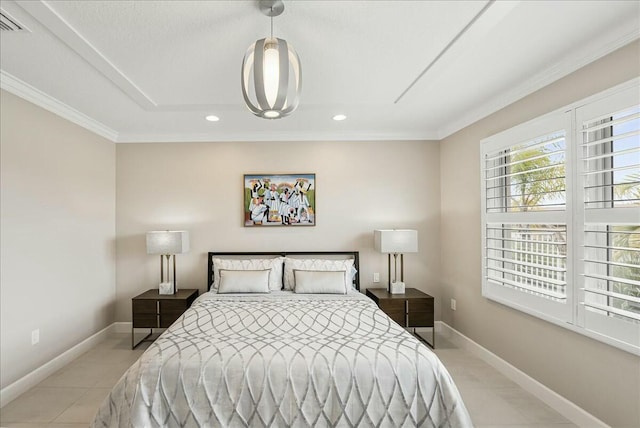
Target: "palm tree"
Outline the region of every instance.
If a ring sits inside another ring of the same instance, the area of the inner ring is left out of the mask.
[[[512,201],[511,206],[520,211],[528,211],[536,209],[541,204],[545,202],[564,203],[565,199],[563,192],[565,188],[565,164],[557,159],[553,159],[549,153],[560,149],[559,145],[554,145],[520,151],[512,155],[510,159],[512,165],[510,171],[511,175],[510,180],[511,188],[515,187],[517,191],[510,195]]]
[[[634,173],[626,176],[625,182],[620,183],[615,186],[614,193],[617,201],[630,201],[632,205],[638,205],[640,200],[640,173]]]

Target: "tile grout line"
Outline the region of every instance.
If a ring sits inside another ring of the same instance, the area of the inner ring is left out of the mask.
[[[88,387],[84,392],[84,394],[79,396],[79,398],[61,411],[59,414],[54,417],[51,421],[47,422],[47,424],[57,423],[54,421],[70,408],[78,401],[82,399],[83,395],[87,393],[88,391]],[[58,389],[67,388],[69,387],[57,387],[57,388]],[[73,361],[70,363],[69,364],[73,364]],[[51,388],[56,388],[55,386]]]

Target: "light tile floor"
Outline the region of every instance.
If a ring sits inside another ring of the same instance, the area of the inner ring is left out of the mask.
[[[85,427],[89,424],[102,401],[126,369],[142,354],[148,343],[142,343],[134,352],[130,348],[130,334],[115,334],[52,375],[0,410],[0,426],[8,428],[62,428]],[[575,426],[562,416],[511,381],[487,364],[464,350],[457,348],[445,339],[436,335],[436,353],[443,362],[456,382],[475,425],[479,428],[499,427],[530,428],[566,428]]]
[[[473,422],[477,428],[501,427],[528,428],[567,428],[576,426],[560,414],[493,368],[467,351],[456,347],[445,339],[436,334],[436,353],[453,378],[462,396]]]

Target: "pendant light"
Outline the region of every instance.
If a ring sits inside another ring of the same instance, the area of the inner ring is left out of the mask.
[[[301,91],[302,83],[301,64],[298,56],[294,49],[286,40],[273,37],[273,17],[281,14],[284,10],[284,5],[281,0],[260,0],[260,8],[263,14],[271,17],[271,36],[257,41],[250,46],[244,57],[241,76],[242,91],[245,102],[250,111],[257,116],[268,119],[275,119],[284,117],[290,114],[297,108]]]

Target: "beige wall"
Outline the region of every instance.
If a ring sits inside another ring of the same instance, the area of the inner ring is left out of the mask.
[[[635,42],[482,120],[441,141],[441,227],[442,257],[441,272],[442,320],[515,366],[612,426],[640,426],[640,358],[488,300],[481,296],[480,185],[480,140],[493,134],[640,75],[640,44]],[[457,299],[457,312],[449,310],[449,301],[452,297]]]
[[[2,91],[0,99],[1,211],[0,337],[1,387],[5,387],[113,322],[114,318],[115,274],[115,144],[7,92]],[[31,346],[31,332],[40,329],[40,344]]]
[[[405,256],[405,283],[432,293],[437,293],[439,273],[439,148],[436,142],[332,142],[121,144],[117,145],[117,321],[129,321],[131,316],[131,297],[159,283],[159,262],[156,256],[147,256],[145,246],[145,232],[158,229],[187,229],[191,234],[191,252],[176,257],[179,287],[206,290],[206,252],[211,251],[357,250],[361,252],[361,281],[363,288],[371,285],[373,272],[379,272],[383,281],[387,274],[386,257],[373,250],[373,230],[377,228],[416,228],[419,232],[420,253]],[[317,226],[311,227],[243,228],[243,173],[282,173],[307,172],[317,174]]]

